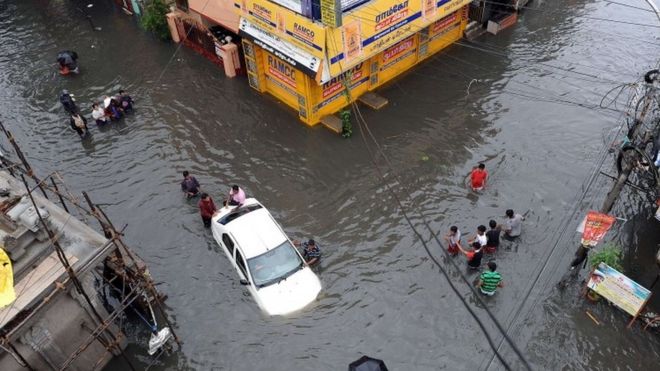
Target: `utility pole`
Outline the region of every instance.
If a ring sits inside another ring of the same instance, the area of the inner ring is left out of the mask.
[[[621,164],[620,171],[615,183],[607,195],[600,210],[601,213],[607,214],[611,211],[623,188],[626,184],[633,170],[639,170],[641,153],[644,151],[649,141],[648,133],[644,133],[644,137],[641,142],[637,140],[639,136],[639,129],[644,127],[643,121],[649,111],[654,99],[649,99],[649,94],[654,94],[655,86],[646,86],[646,92],[642,98],[643,102],[633,100],[635,108],[642,102],[643,108],[639,117],[634,117],[634,126],[629,133],[629,139],[632,143],[632,146],[622,146],[619,153]],[[574,269],[583,263],[585,264],[589,253],[590,247],[580,244],[571,265],[571,269]],[[660,184],[656,175],[655,193],[660,195]],[[660,264],[660,250],[656,257],[658,264]],[[652,162],[648,166],[655,166]],[[654,80],[651,84],[655,84]]]

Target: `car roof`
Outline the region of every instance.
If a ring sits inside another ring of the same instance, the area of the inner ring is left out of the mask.
[[[250,212],[232,221],[225,226],[230,232],[247,259],[260,255],[280,245],[287,240],[286,236],[272,217],[265,207]]]

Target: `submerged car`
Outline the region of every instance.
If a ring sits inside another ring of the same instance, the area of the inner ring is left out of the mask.
[[[249,198],[239,207],[223,207],[212,219],[212,231],[215,239],[234,266],[239,276],[241,284],[246,285],[259,306],[270,315],[285,315],[303,308],[316,299],[321,289],[320,280],[307,264],[279,225],[265,207],[254,198]]]

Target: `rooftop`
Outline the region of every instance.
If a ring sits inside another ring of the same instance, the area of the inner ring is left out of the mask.
[[[58,258],[52,243],[42,225],[23,184],[5,171],[0,171],[0,242],[11,259],[13,266],[16,300],[8,306],[0,310],[0,328],[4,327],[22,311],[30,308],[38,301],[54,290],[56,281],[62,283],[67,275],[64,266]],[[106,256],[110,250],[108,240],[49,200],[33,192],[34,198],[40,213],[59,242],[65,255],[74,271],[79,274],[84,272]]]

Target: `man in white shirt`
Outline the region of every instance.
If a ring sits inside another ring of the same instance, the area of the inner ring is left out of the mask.
[[[480,246],[486,246],[487,244],[487,236],[485,235],[486,229],[487,228],[483,225],[479,225],[477,228],[477,232],[474,238],[473,238],[467,241],[471,244],[474,242],[479,242]]]
[[[507,209],[506,214],[507,218],[504,223],[504,231],[506,236],[511,238],[520,237],[522,230],[522,224],[524,217],[519,214],[515,214],[512,209]]]
[[[455,255],[459,252],[459,249],[461,237],[461,233],[459,229],[455,226],[451,226],[449,233],[444,236],[445,240],[447,243],[447,249],[450,254]]]

